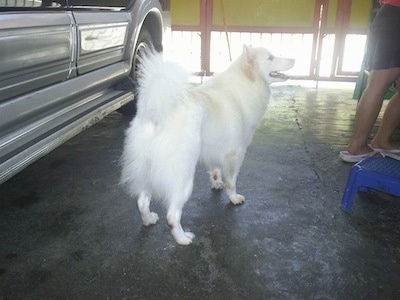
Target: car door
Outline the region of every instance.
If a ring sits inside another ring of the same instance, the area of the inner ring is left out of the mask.
[[[0,0],[0,103],[7,99],[66,79],[72,75],[72,66],[74,59],[74,32],[72,14],[66,10],[66,0],[20,0],[16,1],[6,0]]]
[[[92,71],[119,61],[123,60],[125,42],[128,33],[129,17],[126,11],[128,0],[70,0],[77,28],[77,32],[79,44],[77,51],[77,70],[79,75]]]

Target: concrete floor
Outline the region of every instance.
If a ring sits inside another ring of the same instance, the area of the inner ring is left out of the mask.
[[[118,163],[125,129],[130,121],[115,113],[65,144],[0,186],[0,299],[400,299],[400,199],[383,194],[357,194],[351,214],[344,213],[340,208],[340,202],[351,166],[340,161],[338,151],[344,148],[350,136],[356,103],[351,99],[354,86],[334,87],[322,84],[318,88],[292,84],[275,87],[269,110],[249,149],[239,177],[238,191],[247,197],[243,206],[231,206],[225,194],[211,191],[204,168],[198,167],[193,195],[185,207],[182,221],[183,227],[197,234],[194,243],[187,247],[176,245],[166,225],[164,208],[153,203],[154,210],[160,214],[160,223],[148,229],[142,226],[134,200],[128,198],[118,185],[119,168]]]

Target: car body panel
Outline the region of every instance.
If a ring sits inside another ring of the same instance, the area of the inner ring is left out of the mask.
[[[71,14],[66,12],[48,13],[29,13],[23,11],[18,13],[14,13],[5,17],[0,17],[0,64],[0,101],[13,96],[31,91],[42,86],[65,80],[70,72],[71,64],[74,52],[72,39],[74,35],[71,22]],[[21,26],[22,21],[26,26]],[[42,20],[46,20],[45,24]]]
[[[133,56],[140,32],[144,27],[151,33],[156,49],[161,49],[163,28],[161,9],[158,1],[150,0],[123,1],[119,0],[60,0],[46,1],[34,0],[14,1],[0,0],[0,87],[0,184],[25,167],[89,126],[95,123],[109,113],[134,100],[134,87],[131,82]],[[131,84],[123,85],[124,80]]]
[[[124,12],[109,12],[100,14],[95,12],[75,12],[74,15],[77,26],[77,33],[79,37],[79,44],[77,48],[77,68],[78,74],[83,74],[99,68],[122,60],[126,44],[129,22],[128,15]]]

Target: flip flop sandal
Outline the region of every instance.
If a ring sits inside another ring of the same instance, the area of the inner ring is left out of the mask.
[[[398,160],[400,160],[400,149],[386,150],[382,149],[378,149],[374,148],[374,150],[379,152],[383,157],[389,157]]]
[[[376,150],[375,150],[368,153],[358,155],[350,153],[351,152],[345,151],[340,151],[339,155],[342,160],[346,162],[353,163],[359,162],[360,161],[366,158],[371,157],[378,153]],[[399,149],[399,153],[400,155],[400,150]],[[399,155],[399,158],[400,160],[400,156]]]
[[[369,147],[375,151],[379,152],[383,157],[387,157],[385,156],[398,160],[400,160],[400,149],[387,150],[378,148],[375,148],[370,145],[368,145]]]

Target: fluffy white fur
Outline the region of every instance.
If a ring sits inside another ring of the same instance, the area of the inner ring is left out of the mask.
[[[269,82],[285,80],[284,76],[277,72],[287,70],[293,66],[295,60],[275,57],[265,48],[251,48],[245,46],[242,54],[226,71],[215,76],[202,85],[195,87],[189,84],[189,73],[177,64],[164,61],[160,54],[150,54],[142,63],[137,114],[126,133],[126,137],[122,159],[122,172],[121,181],[126,187],[131,196],[138,197],[138,206],[144,226],[155,224],[159,216],[149,209],[151,197],[163,201],[167,208],[167,220],[172,234],[178,244],[186,245],[192,242],[194,234],[183,230],[181,224],[182,209],[192,192],[196,163],[201,160],[209,171],[212,188],[217,189],[225,188],[230,200],[234,204],[242,204],[246,198],[236,192],[236,180],[248,146],[255,130],[266,111],[270,92]]]

